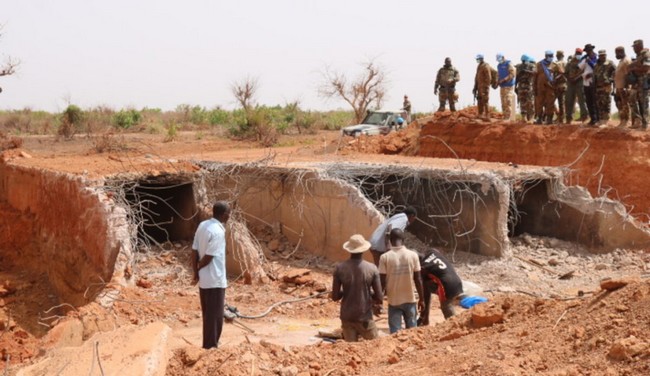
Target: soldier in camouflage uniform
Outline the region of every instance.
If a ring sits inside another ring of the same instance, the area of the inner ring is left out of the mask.
[[[582,59],[583,50],[580,48],[576,48],[575,54],[567,63],[565,67],[565,76],[567,79],[567,89],[565,98],[566,118],[566,123],[569,124],[572,122],[575,108],[576,100],[577,100],[580,110],[580,120],[583,121],[587,120],[588,109],[587,109],[584,95],[582,71],[578,65]]]
[[[564,61],[564,52],[559,49],[556,53],[558,72],[555,78],[555,92],[556,98],[558,105],[558,115],[557,122],[561,124],[565,121],[565,99],[567,88],[567,78],[565,74],[566,66],[566,61]]]
[[[407,95],[404,95],[404,96],[402,111],[403,109],[406,113],[406,119],[405,119],[408,125],[411,121],[411,108],[412,108],[410,100],[409,100]]]
[[[553,118],[555,110],[554,101],[555,103],[555,89],[554,84],[555,78],[559,73],[559,69],[557,65],[553,60],[554,55],[553,51],[546,51],[545,55],[545,59],[537,63],[536,69],[536,73],[534,77],[534,88],[536,116],[536,124],[542,124],[544,120],[549,125],[553,123]]]
[[[439,99],[440,105],[438,111],[445,111],[445,102],[449,101],[449,107],[452,112],[456,111],[455,106],[455,85],[460,79],[459,72],[452,66],[451,59],[447,57],[444,62],[444,66],[438,70],[434,87],[434,95],[439,95]]]
[[[648,108],[650,88],[650,54],[649,49],[645,48],[642,40],[635,40],[633,46],[636,56],[635,61],[630,64],[628,68],[631,88],[630,95],[632,114],[634,121],[632,128],[639,128],[639,121],[643,130],[647,129],[648,123]]]
[[[599,123],[596,125],[606,125],[610,117],[611,109],[611,96],[613,91],[614,77],[616,66],[611,60],[607,59],[607,55],[606,50],[598,50],[598,60],[594,69],[594,76],[596,88],[596,96],[597,106],[599,113]]]
[[[493,73],[491,68],[488,63],[484,62],[484,56],[480,54],[475,57],[478,64],[475,79],[475,84],[473,89],[473,93],[478,102],[478,118],[489,119],[489,92]]]
[[[517,73],[515,85],[515,91],[519,104],[521,114],[524,121],[528,122],[532,121],[535,112],[534,109],[534,91],[533,86],[536,69],[535,63],[531,57],[525,54],[521,58],[521,64],[516,65],[516,73]]]

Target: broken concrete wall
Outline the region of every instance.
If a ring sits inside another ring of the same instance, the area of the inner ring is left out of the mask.
[[[367,238],[384,218],[359,191],[356,187],[340,180],[330,178],[312,169],[297,169],[241,166],[235,173],[224,174],[222,170],[214,170],[203,178],[205,188],[197,191],[205,197],[199,200],[205,206],[217,199],[226,199],[235,202],[237,209],[241,211],[249,223],[280,224],[282,233],[293,243],[309,250],[311,254],[333,260],[339,260],[350,257],[341,246],[351,235],[359,233]]]
[[[514,194],[518,213],[514,230],[514,235],[525,233],[546,236],[579,243],[585,245],[594,252],[605,252],[614,250],[618,248],[640,248],[650,246],[650,234],[645,228],[626,212],[624,206],[618,202],[604,198],[592,198],[588,191],[582,187],[568,187],[563,184],[561,176],[549,179],[541,180],[532,180],[518,184],[518,188]]]
[[[566,187],[560,181],[548,182],[549,198],[582,213],[582,219],[573,223],[580,223],[576,233],[578,242],[587,245],[596,251],[609,251],[619,248],[644,248],[650,246],[650,232],[632,216],[627,212],[621,203],[603,197],[593,198],[586,188],[577,186],[571,187]]]
[[[398,211],[395,207],[413,206],[418,212],[418,220],[409,225],[408,230],[426,244],[451,251],[458,250],[493,256],[503,256],[509,245],[507,229],[509,198],[509,186],[503,178],[491,172],[479,173],[422,167],[418,168],[407,166],[375,166],[349,165],[337,167],[335,171],[328,171],[342,179],[358,182],[361,191],[383,211],[391,214]]]
[[[46,272],[60,300],[75,305],[85,304],[84,293],[89,285],[103,281],[110,281],[117,255],[121,245],[112,228],[112,217],[105,202],[107,198],[91,187],[80,177],[29,168],[0,164],[0,201],[4,202],[10,216],[19,217],[18,221],[3,222],[2,240],[0,238],[0,250],[4,261],[40,272]]]

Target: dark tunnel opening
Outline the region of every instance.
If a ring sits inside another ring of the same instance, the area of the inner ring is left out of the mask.
[[[551,237],[563,240],[585,243],[584,239],[592,239],[589,246],[597,246],[600,238],[595,234],[587,234],[593,227],[590,219],[577,209],[552,199],[549,195],[549,185],[553,181],[540,179],[517,182],[513,187],[515,207],[511,206],[508,214],[509,236],[518,236],[526,233],[531,235]]]
[[[145,241],[152,240],[159,243],[170,241],[189,240],[193,239],[194,231],[198,223],[197,208],[195,200],[192,182],[182,182],[158,181],[149,179],[138,182],[126,191],[126,198],[133,212],[139,212],[139,218],[135,219],[138,224],[138,238]]]
[[[355,177],[356,182],[361,186],[362,193],[374,204],[377,209],[390,216],[402,210],[409,205],[415,207],[418,212],[418,220],[408,226],[407,230],[415,235],[423,242],[430,246],[443,248],[449,250],[462,250],[471,252],[496,255],[500,253],[500,245],[494,243],[494,237],[487,234],[493,233],[498,225],[497,217],[499,209],[498,195],[494,187],[490,187],[487,192],[483,193],[481,184],[472,182],[398,175],[397,174]]]

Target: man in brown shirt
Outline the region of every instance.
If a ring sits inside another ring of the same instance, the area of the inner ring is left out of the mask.
[[[378,331],[373,319],[372,304],[382,305],[383,297],[378,269],[374,264],[363,260],[363,253],[370,248],[370,242],[366,241],[362,235],[356,234],[351,237],[343,246],[351,255],[349,260],[337,264],[333,275],[332,298],[335,301],[341,300],[340,318],[342,325],[343,338],[348,342],[357,342],[360,335],[365,339],[373,339],[378,337]]]
[[[478,65],[475,77],[475,84],[473,90],[473,94],[478,103],[478,118],[488,120],[489,118],[489,93],[490,85],[493,79],[492,75],[493,75],[492,69],[488,63],[484,62],[484,56],[480,54],[476,56],[476,61]]]

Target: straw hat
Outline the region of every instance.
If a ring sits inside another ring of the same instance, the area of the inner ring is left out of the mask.
[[[343,248],[349,252],[353,254],[362,253],[368,250],[371,246],[370,242],[366,241],[363,236],[359,234],[356,234],[351,236],[349,240],[343,244]]]

